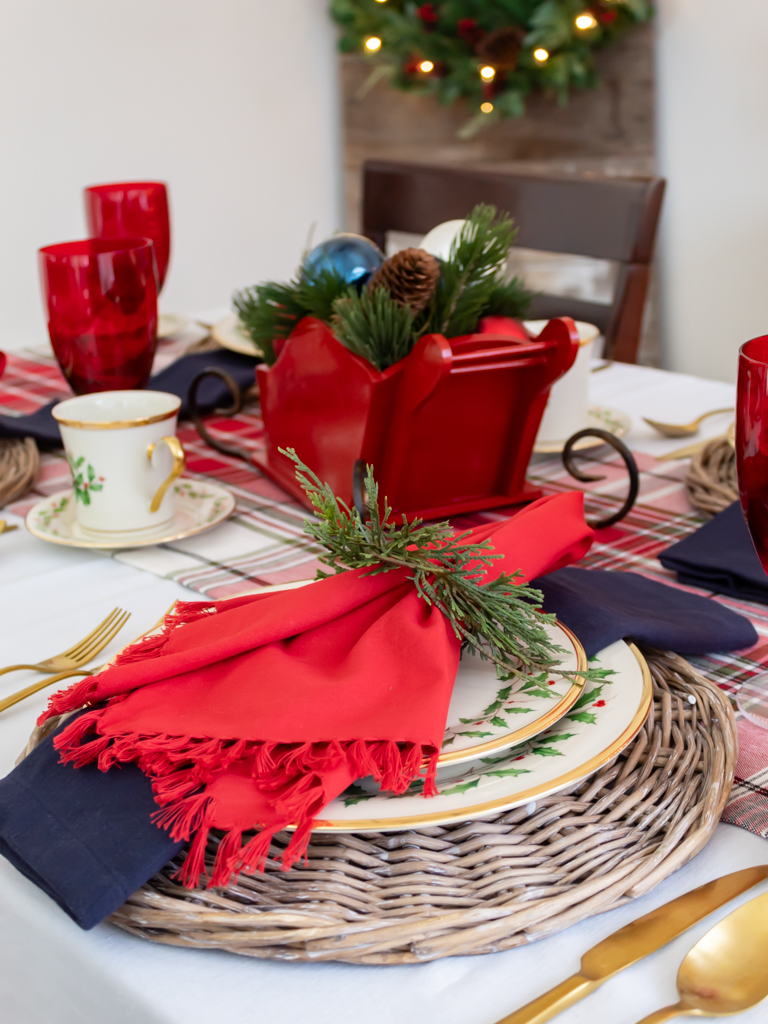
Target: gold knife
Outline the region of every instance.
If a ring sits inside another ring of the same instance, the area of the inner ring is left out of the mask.
[[[768,865],[760,865],[723,876],[686,893],[622,928],[587,951],[582,958],[580,971],[541,996],[501,1020],[496,1024],[542,1024],[595,990],[612,976],[662,947],[715,910],[768,877]]]

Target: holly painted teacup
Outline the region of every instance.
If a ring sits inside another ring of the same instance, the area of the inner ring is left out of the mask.
[[[53,415],[58,422],[72,475],[77,522],[84,535],[102,539],[110,533],[142,536],[161,535],[175,516],[172,484],[185,468],[184,451],[175,434],[180,398],[170,393],[139,390],[93,392],[63,401],[54,407]]]

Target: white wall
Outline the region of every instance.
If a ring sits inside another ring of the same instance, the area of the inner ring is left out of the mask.
[[[81,190],[87,184],[154,177],[169,183],[172,208],[172,254],[161,308],[183,314],[228,304],[232,289],[267,278],[285,278],[296,268],[312,222],[317,221],[316,242],[331,233],[341,222],[340,132],[334,31],[321,0],[0,0],[0,34],[3,40],[0,87],[0,348],[18,347],[45,337],[35,251],[42,245],[86,236]]]
[[[669,179],[661,223],[660,251],[664,360],[666,367],[726,381],[735,381],[738,346],[753,336],[768,333],[768,31],[768,1],[744,0],[724,4],[722,0],[660,0],[658,7],[657,91],[659,172]]]

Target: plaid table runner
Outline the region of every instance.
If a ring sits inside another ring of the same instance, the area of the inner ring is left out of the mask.
[[[209,479],[227,487],[236,496],[236,512],[221,526],[184,541],[113,553],[114,559],[176,581],[210,599],[218,599],[281,583],[309,578],[316,572],[318,551],[302,531],[307,511],[251,465],[210,449],[190,424],[181,424],[178,434],[187,452],[187,477]],[[641,474],[640,496],[634,510],[616,526],[598,531],[596,542],[581,564],[590,568],[634,571],[679,587],[674,575],[664,570],[656,558],[662,550],[701,526],[706,518],[689,506],[682,480],[687,464],[660,462],[647,454],[634,452]],[[740,751],[733,793],[721,819],[768,838],[768,732],[738,715]],[[9,353],[7,370],[0,380],[0,413],[27,414],[46,402],[71,395],[53,358],[29,352]],[[752,651],[688,659],[732,697],[743,683],[768,668],[768,606],[681,586],[718,601],[751,619],[760,637]],[[599,466],[604,479],[585,486],[567,475],[558,456],[534,456],[527,476],[549,494],[579,488],[585,491],[588,516],[600,518],[618,508],[627,477],[618,456],[610,456]],[[252,453],[263,445],[263,427],[257,405],[252,405],[232,419],[209,417],[206,422],[212,435]],[[10,508],[21,516],[40,498],[71,486],[66,459],[56,454],[45,454],[36,490]],[[452,525],[462,528],[505,517],[504,509],[456,517]],[[171,340],[159,344],[155,373],[183,353],[183,346]]]

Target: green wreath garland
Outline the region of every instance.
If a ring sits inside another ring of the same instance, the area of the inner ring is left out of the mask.
[[[566,104],[570,88],[591,88],[598,82],[593,55],[637,23],[648,19],[652,12],[650,0],[437,0],[419,5],[411,0],[331,0],[331,17],[343,28],[339,43],[342,52],[362,52],[374,65],[367,87],[386,76],[399,89],[433,94],[446,105],[464,98],[474,115],[458,134],[467,136],[496,119],[523,116],[526,96],[536,91],[554,95],[560,104]]]

